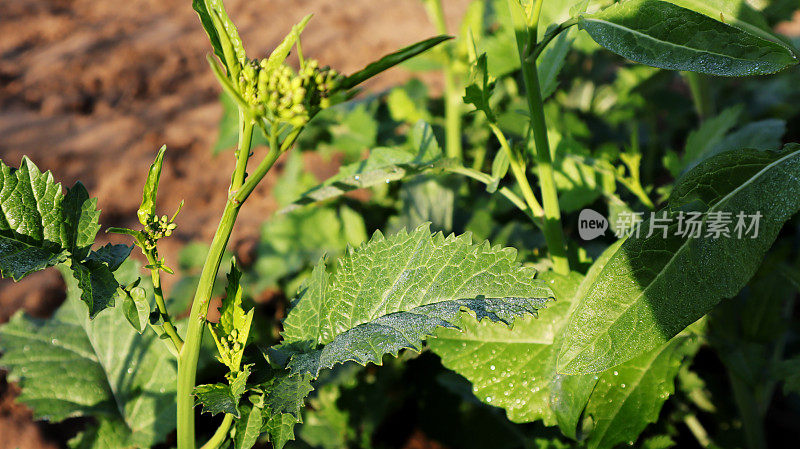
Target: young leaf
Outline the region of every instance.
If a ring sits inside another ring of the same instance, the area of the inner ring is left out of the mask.
[[[155,159],[149,170],[148,175],[143,190],[142,201],[137,213],[141,225],[148,225],[148,218],[156,214],[155,210],[158,190],[164,155],[166,150],[166,146],[162,146],[159,150]]]
[[[660,0],[623,0],[593,15],[580,15],[579,24],[597,43],[615,53],[637,62],[664,69],[690,71],[723,76],[742,76],[771,74],[798,63],[792,51],[785,46],[739,28],[731,26],[694,11]]]
[[[145,329],[149,319],[150,311],[150,304],[147,298],[145,290],[140,287],[135,287],[127,294],[123,300],[123,312],[126,318],[136,331],[141,334]]]
[[[237,84],[240,66],[245,60],[244,48],[236,27],[229,18],[221,0],[193,0],[192,6],[197,13],[212,45],[214,52],[226,68],[233,81]]]
[[[482,111],[491,122],[497,121],[489,101],[493,91],[495,82],[489,78],[489,74],[487,68],[487,58],[485,53],[478,57],[472,68],[472,83],[466,87],[466,91],[463,100],[466,104],[472,104],[478,111]]]
[[[57,421],[80,416],[100,416],[99,426],[91,428],[77,439],[78,447],[110,449],[136,447],[152,447],[174,429],[176,369],[171,355],[153,333],[139,334],[127,324],[119,303],[116,307],[92,320],[88,319],[79,298],[77,283],[62,269],[68,288],[67,299],[51,319],[44,321],[31,318],[19,313],[0,329],[0,365],[9,370],[10,378],[23,388],[18,400],[32,408],[36,418]],[[130,261],[119,270],[120,281],[133,281],[139,268]]]
[[[726,152],[703,162],[679,181],[674,190],[666,210],[670,222],[665,239],[661,229],[649,236],[629,237],[608,263],[571,318],[566,328],[566,339],[559,356],[559,371],[565,373],[581,373],[602,371],[662,345],[709,310],[721,300],[735,295],[751,277],[785,221],[800,209],[800,145],[790,144],[781,153],[746,150]],[[733,228],[728,236],[709,237],[705,225],[702,229],[706,234],[698,238],[676,235],[679,214],[693,211],[706,213],[702,223],[707,225],[709,213],[748,216],[759,220],[758,232],[738,237]],[[653,222],[644,222],[644,229]]]
[[[257,440],[261,433],[263,425],[262,410],[254,405],[245,405],[240,408],[242,418],[236,421],[233,441],[235,449],[250,449],[256,444]]]
[[[382,72],[411,58],[418,55],[439,44],[453,38],[449,36],[442,35],[424,40],[404,48],[398,51],[385,56],[379,60],[368,65],[363,69],[345,78],[340,85],[340,89],[347,90],[351,89]]]
[[[269,436],[269,439],[274,449],[281,449],[286,445],[288,441],[295,439],[294,428],[295,424],[301,422],[300,418],[287,414],[282,414],[271,416],[266,423],[263,430],[267,432]]]
[[[254,309],[245,312],[242,306],[242,289],[240,283],[242,273],[239,269],[234,258],[231,263],[231,269],[228,275],[228,282],[225,297],[220,308],[220,321],[216,324],[210,325],[212,335],[218,348],[220,361],[226,365],[232,373],[239,372],[242,358],[249,335],[253,317]]]
[[[288,207],[284,208],[282,212],[288,212],[300,206],[336,197],[353,190],[370,187],[399,180],[429,170],[446,167],[450,162],[443,158],[442,151],[437,142],[430,125],[424,122],[419,122],[411,132],[412,150],[400,147],[396,148],[377,148],[372,151],[366,160],[340,167],[339,173],[330,178],[318,186],[304,193],[301,198]]]
[[[292,48],[299,39],[301,34],[312,17],[310,13],[302,19],[301,22],[293,26],[291,31],[277,47],[273,50],[268,59],[265,69],[270,72],[278,68],[284,63]]]
[[[458,327],[461,323],[460,310],[469,309],[480,319],[485,318],[510,324],[516,317],[535,313],[551,296],[551,290],[541,281],[535,279],[535,269],[517,266],[514,250],[473,243],[470,234],[445,237],[441,234],[431,234],[428,225],[423,225],[410,234],[403,231],[391,237],[376,233],[369,242],[342,259],[336,274],[329,278],[323,264],[318,265],[284,323],[284,347],[301,347],[301,353],[295,354],[289,365],[293,372],[311,373],[315,378],[321,369],[351,360],[364,364],[372,362],[380,364],[383,354],[396,354],[403,348],[419,350],[424,339],[439,327]]]

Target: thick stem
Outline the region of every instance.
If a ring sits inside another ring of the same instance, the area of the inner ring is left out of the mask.
[[[461,111],[462,101],[457,84],[455,71],[453,67],[452,55],[446,47],[442,52],[444,56],[444,96],[445,118],[445,152],[449,158],[462,159],[461,122]],[[439,34],[448,34],[441,0],[424,0],[426,5],[429,15]]]
[[[239,210],[245,198],[238,201],[232,192],[238,192],[244,184],[252,138],[253,124],[251,119],[240,111],[240,135],[236,166],[229,191],[229,197],[211,244],[209,252],[206,258],[192,305],[186,333],[186,339],[180,352],[178,367],[177,410],[177,441],[178,449],[195,449],[194,403],[193,392],[201,342],[210,300],[217,274]],[[273,146],[269,155],[264,159],[270,159],[270,155],[279,151]],[[269,170],[274,162],[275,156],[263,172]],[[263,173],[258,179],[263,178]]]
[[[522,62],[522,71],[525,85],[533,139],[529,140],[529,152],[535,154],[544,212],[544,235],[556,273],[568,274],[569,267],[561,224],[561,216],[548,139],[539,79],[535,61],[526,62],[526,52],[536,44],[538,19],[541,8],[542,0],[537,0],[528,16],[517,0],[509,0],[510,9],[516,31],[519,57]]]
[[[224,442],[228,432],[229,431],[234,419],[234,416],[229,414],[225,414],[223,421],[217,430],[207,443],[202,446],[201,449],[217,449]]]
[[[241,204],[228,199],[203,268],[193,302],[187,327],[185,343],[181,351],[178,366],[177,413],[177,441],[178,449],[195,449],[194,406],[193,390],[195,385],[200,346],[210,299],[220,264],[234,225]]]

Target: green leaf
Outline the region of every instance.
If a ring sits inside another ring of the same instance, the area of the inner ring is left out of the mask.
[[[89,194],[81,182],[77,182],[72,188],[68,190],[64,198],[63,205],[66,231],[69,238],[68,248],[74,259],[80,260],[86,257],[100,228],[98,221],[100,213],[96,208],[98,200],[89,198]]]
[[[126,318],[136,331],[141,334],[145,329],[149,320],[150,310],[150,304],[144,289],[140,287],[135,287],[127,294],[123,300],[123,312]]]
[[[215,54],[224,63],[226,60],[221,46],[220,39],[208,8],[207,8],[205,0],[192,0],[192,6],[199,16],[201,23],[208,36]]]
[[[442,151],[437,142],[430,125],[424,122],[419,122],[412,131],[412,149],[399,148],[377,148],[372,150],[366,160],[340,167],[339,172],[318,186],[306,192],[290,206],[284,208],[282,212],[287,212],[301,206],[336,197],[353,190],[370,187],[403,179],[430,170],[448,166],[449,161],[443,158]]]
[[[662,405],[674,391],[674,379],[678,372],[684,354],[682,348],[687,339],[676,338],[658,350],[640,356],[613,370],[607,371],[600,375],[583,414],[592,419],[594,427],[586,442],[588,449],[614,448],[620,444],[635,441],[647,425],[657,421]]]
[[[349,90],[358,85],[384,71],[413,57],[418,55],[439,44],[453,38],[451,37],[442,35],[424,40],[409,46],[383,57],[379,60],[368,65],[363,69],[345,78],[340,85],[340,89]]]
[[[321,369],[351,360],[363,364],[371,362],[380,364],[383,354],[396,354],[403,348],[419,350],[424,339],[439,327],[458,327],[461,323],[461,309],[471,310],[479,320],[485,318],[510,324],[518,316],[535,313],[551,296],[551,291],[542,281],[534,279],[536,273],[533,268],[521,267],[515,262],[516,252],[511,248],[490,247],[488,242],[474,245],[470,234],[446,237],[439,233],[431,234],[427,224],[410,233],[403,231],[391,237],[385,237],[377,232],[369,242],[341,259],[335,275],[328,276],[322,263],[316,267],[310,281],[304,287],[284,323],[284,347],[303,348],[289,363],[293,372],[308,372],[316,377]]]
[[[232,79],[237,83],[240,67],[246,59],[244,48],[236,27],[229,18],[223,4],[222,0],[193,0],[193,8],[197,13],[212,45],[214,52],[226,68]]]
[[[92,251],[87,257],[87,261],[95,261],[104,264],[112,271],[116,271],[129,256],[134,246],[129,246],[122,244],[113,244],[109,243],[102,247],[96,251]]]
[[[288,441],[295,439],[294,428],[295,424],[299,423],[300,419],[288,414],[281,414],[270,417],[263,429],[269,434],[269,438],[274,449],[282,449]]]
[[[579,24],[597,43],[615,53],[637,62],[664,69],[690,71],[722,76],[745,76],[775,73],[797,63],[796,57],[786,46],[718,21],[700,13],[660,0],[624,0],[592,15],[580,15]]]
[[[490,79],[487,67],[487,58],[485,53],[479,56],[472,68],[472,83],[466,87],[466,91],[463,100],[466,104],[472,104],[478,111],[482,111],[490,122],[495,122],[496,118],[490,104],[490,99],[494,87],[495,81]]]
[[[291,31],[277,47],[273,50],[268,59],[265,69],[269,73],[281,66],[285,61],[289,54],[292,48],[299,39],[301,34],[312,17],[310,13],[302,19],[299,23],[293,26]]]
[[[784,223],[800,209],[800,145],[790,144],[781,152],[764,152],[757,150],[730,151],[706,160],[679,181],[665,210],[671,220],[666,239],[659,229],[648,239],[643,231],[640,237],[630,236],[605,267],[570,319],[566,332],[566,339],[559,356],[559,371],[565,373],[581,373],[602,371],[664,344],[679,332],[707,312],[722,299],[734,296],[752,276]],[[757,238],[751,234],[738,238],[732,224],[730,236],[708,237],[705,225],[701,238],[686,238],[676,235],[679,212],[706,212],[702,222],[707,225],[709,213],[731,213],[734,218],[740,213],[750,216],[760,214]],[[648,230],[649,221],[642,227]]]
[[[72,417],[100,416],[99,426],[84,433],[73,443],[78,447],[105,448],[152,447],[175,428],[175,402],[176,368],[173,358],[154,333],[139,334],[128,325],[119,304],[108,312],[89,320],[80,301],[76,282],[64,272],[68,290],[67,299],[51,320],[37,320],[18,313],[6,324],[0,327],[0,365],[9,370],[10,379],[20,384],[22,392],[18,400],[33,409],[35,418],[57,421]],[[120,280],[127,283],[137,278],[138,266],[129,261],[119,271]]]
[[[219,353],[219,359],[234,373],[239,371],[244,351],[249,335],[255,309],[245,312],[242,306],[242,288],[240,284],[242,274],[237,265],[236,260],[232,259],[225,296],[219,309],[221,318],[217,324],[210,325],[212,335],[216,343]]]
[[[141,224],[148,225],[148,218],[156,214],[155,209],[158,189],[162,167],[163,159],[166,149],[165,145],[160,148],[154,161],[149,170],[147,178],[143,189],[143,193],[141,205],[137,211],[137,215]]]
[[[97,230],[97,214],[91,206],[94,200],[89,200],[82,185],[76,184],[66,200],[60,184],[55,182],[50,172],[41,172],[27,157],[23,157],[19,170],[0,163],[0,256],[0,274],[18,280],[30,273],[49,267],[66,260],[70,252],[79,255],[85,253]]]
[[[293,374],[286,372],[281,372],[260,387],[264,390],[264,398],[263,407],[266,412],[272,415],[283,414],[288,414],[296,418],[300,418],[300,412],[304,405],[304,400],[313,389],[310,382],[311,376],[304,374]]]
[[[203,412],[213,415],[224,413],[232,415],[238,419],[240,416],[238,408],[238,398],[232,393],[230,385],[218,383],[214,384],[199,385],[193,390],[198,404],[202,404]]]
[[[441,329],[436,334],[436,338],[429,341],[429,348],[441,357],[443,365],[467,378],[473,385],[473,393],[483,402],[505,409],[509,419],[514,422],[529,422],[541,419],[547,425],[555,425],[555,417],[548,403],[551,393],[549,386],[555,374],[555,358],[557,351],[553,350],[554,341],[567,316],[573,296],[583,276],[573,271],[568,277],[544,271],[540,276],[553,290],[556,303],[540,311],[538,318],[528,317],[517,319],[511,329],[501,324],[488,321],[462,323],[462,329]]]
[[[249,405],[245,405],[240,408],[242,418],[236,421],[233,440],[235,449],[251,449],[255,444],[262,431],[262,409]]]
[[[563,67],[574,39],[571,35],[571,31],[567,31],[561,33],[542,53],[538,59],[537,68],[540,84],[542,99],[545,100],[553,94],[558,87],[558,77]]]
[[[78,286],[81,291],[81,300],[87,305],[90,318],[94,318],[101,311],[115,305],[115,299],[119,285],[108,266],[96,261],[89,260],[79,263],[73,263],[71,267],[72,275],[78,282]]]
[[[685,166],[694,161],[699,161],[704,153],[708,151],[715,145],[722,140],[729,131],[734,128],[742,113],[743,109],[743,105],[738,105],[724,110],[717,115],[703,122],[699,128],[689,133],[686,143],[684,155],[683,157]]]

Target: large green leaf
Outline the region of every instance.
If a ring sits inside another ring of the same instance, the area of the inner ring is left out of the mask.
[[[99,228],[97,221],[98,212],[93,208],[97,200],[90,200],[82,184],[76,184],[65,197],[60,184],[56,182],[50,172],[41,172],[27,157],[23,157],[19,170],[0,163],[0,257],[0,274],[18,280],[29,274],[66,260],[70,254],[86,254]]]
[[[431,350],[440,356],[444,366],[467,378],[472,383],[474,394],[483,402],[505,409],[510,420],[517,422],[528,422],[542,419],[546,425],[555,425],[555,416],[549,405],[551,393],[550,385],[555,375],[556,352],[553,345],[557,335],[567,317],[571,302],[582,276],[574,271],[568,277],[545,271],[540,277],[553,289],[556,303],[539,312],[539,318],[527,317],[516,320],[512,329],[500,324],[487,321],[462,323],[462,329],[440,329],[429,343]]]
[[[443,159],[442,151],[429,124],[419,121],[411,132],[409,148],[402,147],[392,148],[379,148],[373,149],[367,159],[341,167],[338,173],[321,184],[306,192],[297,201],[283,210],[288,211],[304,205],[336,197],[353,190],[370,187],[399,180],[429,170],[445,167],[450,161]]]
[[[584,278],[574,272],[567,276],[546,272],[541,275],[554,289],[557,304],[541,311],[539,320],[519,319],[512,330],[502,328],[492,323],[480,323],[466,326],[463,331],[444,329],[437,332],[437,338],[430,341],[430,348],[441,357],[444,365],[464,376],[473,383],[473,392],[485,403],[504,408],[512,422],[527,422],[541,419],[547,425],[559,424],[564,435],[585,440],[589,448],[611,448],[622,442],[635,441],[647,424],[655,421],[662,406],[674,389],[674,379],[681,359],[686,338],[675,339],[664,347],[599,374],[565,376],[556,373],[556,360],[563,325],[574,306],[573,298],[587,290],[619,247],[618,243],[611,247],[598,259]],[[589,419],[579,435],[578,426],[581,418]]]
[[[774,73],[797,63],[797,59],[787,46],[746,30],[726,24],[701,13],[661,0],[624,0],[594,14],[580,16],[579,25],[600,45],[631,60],[648,65],[666,69],[691,71],[723,76],[743,76]]]
[[[29,274],[69,260],[73,268],[74,275],[83,291],[82,299],[86,302],[91,317],[114,304],[114,297],[118,285],[112,273],[131,251],[122,245],[102,248],[96,252],[90,252],[99,228],[98,220],[99,212],[96,208],[97,200],[90,198],[84,186],[79,182],[65,194],[50,172],[41,172],[27,157],[23,157],[19,168],[15,169],[0,162],[0,275],[18,280]]]
[[[333,276],[328,275],[323,264],[318,265],[284,323],[284,347],[298,350],[289,364],[295,372],[309,372],[316,377],[320,369],[348,361],[381,363],[383,354],[395,354],[403,348],[420,349],[423,340],[438,327],[457,327],[461,324],[460,309],[470,309],[477,317],[510,323],[517,316],[534,313],[553,295],[543,281],[535,279],[536,270],[516,264],[516,252],[511,248],[490,247],[488,243],[473,244],[470,234],[446,237],[439,233],[431,234],[427,224],[410,233],[402,232],[388,238],[377,232],[370,241],[343,258]]]
[[[91,320],[87,317],[79,298],[76,282],[65,274],[68,290],[68,298],[51,320],[37,320],[18,313],[6,324],[0,327],[0,365],[9,370],[10,379],[20,384],[22,392],[18,400],[33,409],[35,418],[56,421],[78,416],[93,416],[99,419],[99,426],[91,428],[72,443],[74,447],[105,448],[150,447],[159,442],[174,428],[175,406],[174,402],[176,371],[175,361],[153,332],[141,335],[126,323],[120,300],[114,309]],[[121,281],[133,281],[139,268],[130,261],[120,269]]]
[[[660,228],[648,238],[645,233],[629,237],[605,267],[595,283],[581,301],[567,326],[565,341],[559,356],[559,372],[582,373],[602,371],[664,344],[679,332],[707,312],[722,299],[734,296],[752,276],[784,223],[800,209],[800,145],[790,144],[781,152],[750,150],[730,151],[708,159],[684,176],[676,185],[665,212],[670,222],[665,239]],[[680,213],[704,212],[702,237],[692,238],[676,235]],[[730,235],[708,236],[709,215],[730,213]],[[758,231],[740,237],[735,230],[740,213],[750,216],[760,214]],[[647,231],[650,221],[641,226]]]

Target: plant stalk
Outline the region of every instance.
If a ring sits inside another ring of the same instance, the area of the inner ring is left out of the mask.
[[[195,449],[194,403],[193,392],[196,381],[196,373],[201,341],[213,287],[221,262],[224,253],[239,211],[240,204],[228,199],[204,265],[192,305],[186,333],[186,339],[180,354],[178,367],[177,406],[177,441],[178,449]]]
[[[539,79],[535,61],[526,62],[528,49],[536,45],[539,16],[543,0],[537,0],[530,12],[526,13],[518,0],[508,0],[515,29],[519,56],[522,63],[522,70],[525,86],[533,138],[528,141],[529,151],[535,155],[544,213],[544,235],[550,254],[555,272],[562,274],[569,274],[569,267],[561,224],[560,210],[545,119]]]
[[[177,332],[168,313],[165,302],[161,285],[160,270],[157,266],[156,255],[146,251],[145,253],[149,265],[154,268],[150,269],[156,304],[163,322],[161,326],[164,332],[168,335],[175,346],[176,350],[180,352],[183,346],[183,341]]]
[[[208,442],[201,447],[201,449],[217,449],[224,442],[228,432],[233,422],[234,416],[230,414],[225,414],[223,421],[212,437],[210,438]]]
[[[685,72],[684,75],[690,88],[695,108],[701,122],[705,120],[714,114],[714,102],[710,92],[709,78],[705,75],[693,72]]]
[[[186,338],[178,360],[177,410],[177,449],[195,449],[194,403],[193,392],[196,381],[196,374],[201,342],[210,300],[217,274],[240,208],[246,198],[238,200],[234,193],[239,193],[245,182],[247,163],[252,142],[253,122],[240,110],[240,134],[236,168],[232,177],[229,196],[202,270],[192,305],[186,333]],[[265,173],[271,168],[277,158],[278,149],[274,144],[257,171]],[[262,173],[256,182],[264,177]]]
[[[505,136],[496,124],[490,123],[489,125],[501,145],[502,150],[505,151],[509,159],[509,165],[522,192],[525,200],[532,213],[533,217],[537,217],[540,221],[545,212],[536,198],[528,181],[527,177],[525,164],[520,159],[519,155],[515,153],[509,144]],[[538,220],[534,219],[535,224]]]
[[[447,157],[461,159],[463,151],[461,137],[461,113],[462,99],[457,84],[455,71],[453,67],[453,60],[451,52],[446,47],[442,51],[444,59],[444,96],[445,118],[445,150]],[[441,0],[424,0],[430,18],[440,35],[448,34]]]

